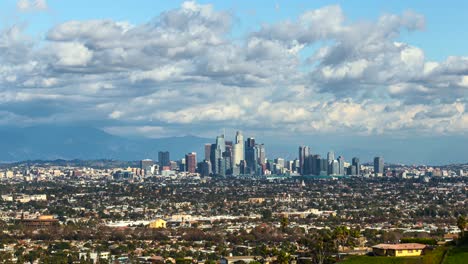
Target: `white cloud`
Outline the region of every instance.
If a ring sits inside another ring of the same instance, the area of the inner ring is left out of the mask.
[[[295,19],[262,25],[260,29],[235,40],[231,38],[233,14],[217,10],[211,5],[186,2],[179,8],[165,12],[148,23],[133,25],[125,21],[101,20],[70,21],[59,24],[50,29],[45,40],[39,42],[31,41],[17,25],[0,31],[0,102],[5,105],[14,104],[5,122],[49,122],[54,118],[59,121],[92,120],[114,128],[127,127],[126,133],[131,133],[131,127],[139,127],[138,134],[165,133],[178,134],[188,130],[204,130],[217,127],[237,127],[246,130],[288,131],[302,133],[324,133],[332,131],[367,134],[386,133],[466,133],[467,117],[468,58],[453,56],[444,61],[427,61],[423,50],[415,46],[397,41],[402,30],[417,30],[424,27],[424,17],[413,13],[383,15],[375,21],[354,22],[346,18],[342,9],[335,5],[307,11]],[[57,108],[44,113],[45,119],[35,119],[30,109],[45,102]],[[306,61],[301,52],[312,48],[317,51]],[[28,8],[38,1],[27,1]]]
[[[87,48],[87,47],[80,43],[74,42],[63,42],[61,43],[55,43],[53,46],[54,50],[53,51],[57,57],[57,65],[62,66],[86,66],[88,62],[90,62],[93,56],[93,52]]]
[[[48,6],[46,0],[18,0],[17,2],[17,6],[18,10],[25,12],[36,11],[44,11],[48,9]]]

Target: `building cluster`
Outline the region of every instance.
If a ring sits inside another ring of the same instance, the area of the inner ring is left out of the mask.
[[[145,159],[140,161],[140,169],[144,175],[174,175],[180,172],[193,174],[197,173],[202,176],[209,176],[213,175],[222,176],[254,176],[277,175],[311,175],[330,176],[361,175],[362,170],[359,158],[354,157],[351,163],[346,162],[343,156],[339,156],[335,159],[335,152],[329,152],[326,159],[322,159],[320,155],[313,155],[308,146],[303,146],[299,147],[299,155],[297,159],[291,160],[286,160],[282,158],[267,159],[265,145],[257,143],[254,137],[250,137],[244,140],[243,133],[237,130],[234,141],[230,141],[226,140],[224,134],[216,137],[215,143],[205,144],[204,149],[204,157],[202,161],[198,163],[197,154],[193,152],[186,154],[185,157],[178,161],[171,161],[169,151],[160,151],[158,154],[158,162],[154,162],[150,159]],[[382,176],[384,172],[384,165],[382,157],[376,157],[374,161],[374,168],[373,172],[378,176]],[[128,174],[116,177],[118,178],[125,178]]]

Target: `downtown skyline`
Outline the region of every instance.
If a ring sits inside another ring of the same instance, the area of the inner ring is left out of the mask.
[[[229,133],[238,129],[261,138],[279,156],[296,151],[290,146],[309,145],[322,154],[331,148],[349,157],[355,153],[370,160],[375,154],[397,163],[440,164],[466,162],[468,138],[467,92],[468,62],[464,48],[467,40],[454,34],[463,31],[463,2],[454,10],[455,3],[430,1],[423,4],[394,1],[380,4],[363,2],[367,9],[341,1],[305,2],[290,3],[279,1],[266,4],[222,1],[177,1],[166,3],[122,1],[118,8],[105,1],[92,4],[85,1],[63,3],[53,0],[7,0],[0,4],[0,14],[6,19],[0,25],[0,113],[0,127],[61,126],[73,125],[96,128],[111,134],[129,138],[159,138],[189,135],[211,138],[219,134],[219,128],[225,127]]]

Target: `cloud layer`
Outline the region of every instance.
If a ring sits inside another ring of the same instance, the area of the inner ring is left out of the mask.
[[[466,112],[468,93],[468,57],[449,57],[444,61],[428,61],[423,50],[410,44],[399,41],[401,32],[421,30],[425,27],[424,16],[411,12],[383,15],[375,21],[349,21],[339,6],[328,6],[315,10],[306,11],[297,18],[261,26],[257,31],[247,32],[242,39],[233,39],[231,35],[235,14],[192,2],[184,2],[180,8],[165,12],[144,24],[134,25],[124,21],[101,20],[69,21],[50,29],[43,40],[34,40],[28,37],[21,26],[14,26],[0,30],[0,124],[19,125],[58,123],[89,123],[119,134],[119,128],[124,132],[153,136],[180,134],[204,134],[213,128],[228,127],[253,131],[278,129],[299,134],[318,133],[395,134],[465,134],[468,129],[468,116]],[[18,9],[46,9],[47,5],[45,1],[19,1]]]

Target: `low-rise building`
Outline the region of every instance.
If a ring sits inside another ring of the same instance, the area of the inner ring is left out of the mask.
[[[158,218],[160,219],[157,219],[149,223],[149,228],[166,228],[166,221],[162,219]]]
[[[426,247],[426,245],[417,243],[404,243],[402,244],[379,244],[372,247],[373,252],[375,255],[382,256],[394,256],[398,257],[403,256],[419,256],[423,254],[423,251]]]

